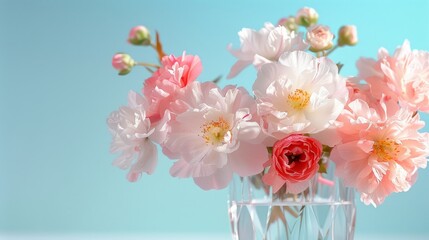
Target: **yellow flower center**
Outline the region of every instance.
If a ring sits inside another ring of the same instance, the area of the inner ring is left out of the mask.
[[[294,92],[289,94],[288,97],[288,102],[290,106],[296,110],[301,110],[305,108],[309,103],[310,99],[310,95],[307,91],[300,89],[296,89]]]
[[[222,117],[218,117],[220,118],[216,121],[211,121],[205,124],[201,127],[202,137],[207,144],[217,145],[220,144],[224,144],[231,141],[232,137],[232,135],[229,123]]]
[[[374,143],[373,148],[373,153],[377,155],[379,161],[384,162],[390,161],[396,159],[399,153],[400,149],[400,144],[388,138],[384,140],[379,140]]]

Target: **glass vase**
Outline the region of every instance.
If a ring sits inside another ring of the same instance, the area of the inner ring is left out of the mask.
[[[262,174],[249,177],[243,177],[235,176],[229,187],[230,191],[229,200],[229,213],[233,240],[353,240],[354,235],[356,211],[354,197],[354,190],[343,185],[341,180],[334,175],[335,166],[333,162],[325,159],[326,173],[318,173],[311,179],[308,189],[299,194],[291,194],[287,192],[285,187],[273,194],[271,187],[265,185],[262,181]]]

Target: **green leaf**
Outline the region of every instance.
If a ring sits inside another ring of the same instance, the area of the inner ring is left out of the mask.
[[[131,72],[131,69],[125,69],[121,71],[117,74],[122,76],[126,75]]]
[[[300,18],[302,26],[307,27],[309,27],[311,24],[309,20],[309,19],[306,18],[306,17],[302,17]]]
[[[212,82],[216,84],[222,79],[222,75],[219,75],[219,76],[212,80]]]
[[[318,172],[321,173],[327,173],[327,168],[326,163],[323,162],[323,159],[320,159],[318,163],[319,164],[319,168]]]
[[[339,62],[336,64],[338,68],[338,72],[339,74],[341,70],[344,65],[345,64],[343,64]]]

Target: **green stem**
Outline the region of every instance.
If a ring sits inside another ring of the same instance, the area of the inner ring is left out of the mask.
[[[325,55],[324,53],[324,56],[328,56],[330,54],[340,46],[338,45],[336,45],[328,51],[327,51]]]
[[[155,64],[140,62],[136,62],[135,66],[136,65],[145,67],[160,68],[160,66]]]
[[[152,69],[148,67],[143,67],[152,74],[154,73],[154,69],[153,71]]]

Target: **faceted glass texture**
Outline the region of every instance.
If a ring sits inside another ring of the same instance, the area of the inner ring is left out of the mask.
[[[273,195],[271,187],[264,185],[261,179],[262,174],[243,178],[236,175],[230,185],[229,212],[233,240],[353,240],[354,235],[356,211],[354,197],[354,189],[345,187],[340,180],[334,174],[335,167],[333,162],[326,159],[327,173],[318,173],[312,178],[309,188],[300,194],[287,194],[284,187]]]

